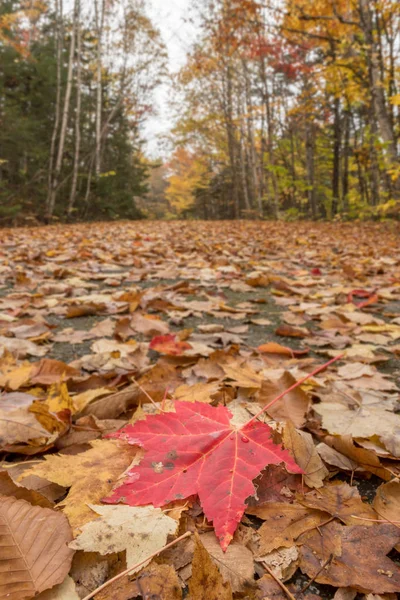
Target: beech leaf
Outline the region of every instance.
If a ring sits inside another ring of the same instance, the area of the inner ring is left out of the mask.
[[[72,532],[66,516],[58,512],[37,506],[33,506],[24,500],[0,496],[0,550],[2,567],[0,571],[0,597],[9,600],[23,600],[63,582],[70,569],[74,551],[68,548],[67,544],[72,540]]]
[[[110,436],[144,448],[147,452],[140,465],[129,470],[127,480],[103,501],[111,503],[122,502],[134,506],[149,504],[159,507],[175,500],[198,494],[206,517],[212,522],[221,546],[226,551],[246,507],[245,500],[256,492],[252,481],[268,465],[284,462],[287,468],[296,473],[303,473],[287,452],[271,440],[271,429],[265,424],[253,420],[239,429],[230,425],[231,412],[222,406],[216,408],[198,402],[188,403],[176,401],[175,406],[176,412],[156,415],[128,426]]]

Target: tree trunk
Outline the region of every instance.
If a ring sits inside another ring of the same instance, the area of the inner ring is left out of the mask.
[[[94,6],[95,8],[95,17],[97,41],[96,83],[96,138],[95,161],[95,172],[97,180],[99,178],[101,171],[101,166],[102,116],[102,96],[103,92],[102,87],[102,51],[105,11],[105,4],[106,0],[95,0]]]
[[[341,145],[341,126],[340,103],[340,98],[335,98],[334,103],[334,114],[333,137],[333,161],[332,184],[332,216],[337,215],[340,199],[340,167]]]
[[[398,159],[395,138],[389,115],[387,108],[384,89],[384,83],[381,78],[379,65],[378,50],[374,35],[374,27],[371,6],[371,0],[359,0],[360,21],[365,40],[367,47],[367,59],[373,110],[379,128],[379,132],[383,140],[387,147],[387,152],[390,162],[396,164]]]
[[[58,189],[59,179],[63,161],[66,136],[68,121],[71,95],[73,83],[73,67],[75,51],[76,35],[77,13],[78,0],[75,0],[74,7],[74,17],[70,43],[68,69],[67,81],[62,118],[59,143],[57,157],[48,208],[47,216],[50,220],[53,215],[56,201],[56,197]]]
[[[51,142],[49,162],[48,173],[48,190],[46,204],[46,215],[48,214],[52,196],[54,171],[54,166],[56,150],[56,145],[60,121],[61,109],[61,83],[62,61],[63,39],[63,0],[55,0],[57,31],[57,52],[56,56],[57,70],[55,117]]]
[[[308,195],[309,209],[311,209],[312,218],[315,220],[318,216],[317,207],[315,183],[315,150],[314,127],[313,123],[307,120],[306,125],[306,169],[307,173]]]
[[[72,213],[76,198],[80,156],[81,134],[81,88],[82,82],[81,82],[82,60],[81,62],[82,41],[80,17],[80,0],[77,0],[77,22],[76,26],[77,46],[77,55],[76,59],[77,63],[76,70],[76,92],[77,96],[76,101],[75,130],[75,144],[74,163],[70,196],[67,211],[69,217]]]

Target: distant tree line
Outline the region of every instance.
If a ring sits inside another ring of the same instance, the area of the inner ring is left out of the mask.
[[[280,217],[288,218],[380,217],[400,215],[400,176],[399,153],[400,118],[400,3],[396,0],[244,0],[195,0],[200,27],[198,39],[177,79],[180,94],[179,117],[172,138],[176,151],[169,165],[169,186],[167,193],[171,214],[209,218]]]
[[[17,216],[30,215],[41,221],[116,218],[133,218],[141,216],[133,198],[143,195],[147,191],[148,165],[143,156],[139,127],[151,110],[152,94],[164,74],[166,54],[159,34],[145,14],[144,0],[15,0],[3,0],[0,4],[0,225],[9,223]]]

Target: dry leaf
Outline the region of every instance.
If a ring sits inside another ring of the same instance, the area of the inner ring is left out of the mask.
[[[303,426],[305,421],[305,416],[309,410],[310,400],[306,393],[299,387],[287,394],[277,403],[268,409],[267,413],[274,419],[278,421],[285,421],[290,420],[295,427],[299,428]],[[263,381],[261,387],[259,394],[257,396],[258,403],[262,406],[266,405],[292,386],[297,381],[289,372],[285,371],[283,375],[277,380]]]
[[[289,420],[285,426],[283,436],[284,445],[289,451],[297,463],[304,471],[304,480],[307,486],[315,488],[322,487],[324,478],[328,475],[328,471],[320,458],[313,441],[311,434],[296,429]]]
[[[91,443],[92,449],[75,456],[49,455],[44,461],[21,475],[19,480],[24,486],[24,479],[30,475],[35,475],[49,480],[62,486],[70,488],[67,497],[60,503],[74,530],[95,519],[94,514],[87,504],[97,502],[111,492],[118,479],[131,464],[134,459],[139,460],[140,455],[136,447],[132,447],[127,444],[121,445],[114,441],[96,440]]]
[[[353,487],[346,483],[336,481],[325,484],[325,486],[317,491],[313,491],[303,496],[297,496],[299,502],[304,506],[319,510],[324,510],[347,525],[363,525],[368,526],[373,524],[373,521],[377,519],[377,515],[373,509],[367,504],[363,503],[356,487]]]
[[[120,552],[126,550],[127,569],[160,549],[166,544],[168,535],[176,533],[177,522],[164,514],[161,510],[151,506],[135,507],[118,505],[114,506],[103,506],[89,505],[92,510],[101,517],[88,523],[82,528],[82,532],[69,547],[78,550],[83,550],[87,552],[98,552],[103,555]],[[151,561],[147,561],[140,569]]]
[[[75,583],[73,579],[69,576],[67,576],[64,581],[60,584],[54,587],[50,590],[43,592],[38,596],[35,597],[35,600],[81,600],[76,590]]]
[[[46,508],[31,506],[28,502],[10,497],[0,497],[0,542],[2,566],[0,573],[0,597],[9,600],[23,600],[63,582],[70,569],[74,551],[68,548],[68,544],[72,539],[72,532],[67,519],[64,515]]]
[[[327,512],[323,512],[319,510],[312,510],[298,504],[278,503],[269,503],[264,505],[255,507],[249,507],[246,511],[247,514],[251,514],[265,521],[258,531],[260,538],[258,551],[258,555],[262,556],[272,551],[281,547],[289,548],[293,546],[298,537],[303,533],[329,520],[330,516]]]
[[[400,568],[386,556],[396,543],[400,542],[400,530],[393,525],[381,524],[375,524],[371,527],[363,526],[343,526],[337,522],[332,522],[323,527],[320,532],[316,531],[306,534],[302,539],[300,567],[310,577],[315,578],[316,582],[337,587],[351,587],[360,592],[387,593],[396,592],[400,587]],[[321,569],[325,562],[327,568]]]
[[[189,582],[189,589],[191,600],[232,600],[232,590],[229,581],[224,581],[220,572],[217,567],[216,563],[211,558],[201,541],[201,539],[196,533],[195,538],[195,547],[192,565],[192,576]]]
[[[233,541],[225,552],[223,552],[217,539],[214,533],[210,532],[200,536],[200,540],[207,551],[218,568],[224,580],[230,583],[233,592],[243,591],[253,580],[254,574],[253,556],[250,550],[241,544]]]

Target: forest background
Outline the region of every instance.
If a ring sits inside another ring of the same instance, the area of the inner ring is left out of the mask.
[[[2,0],[0,7],[0,225],[129,218],[172,218],[231,219],[255,218],[312,219],[400,218],[400,175],[399,152],[400,119],[400,3],[391,0],[188,0],[187,19],[196,21],[196,37],[179,72],[169,73],[165,41],[150,17],[145,0]],[[146,123],[156,110],[155,91],[168,80],[174,119],[158,156],[146,151]]]

